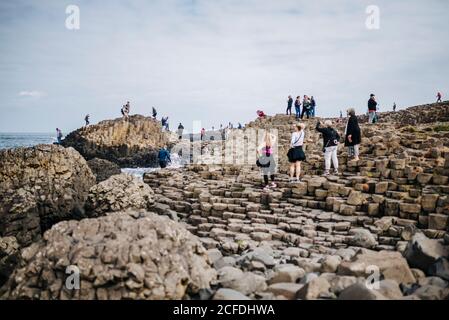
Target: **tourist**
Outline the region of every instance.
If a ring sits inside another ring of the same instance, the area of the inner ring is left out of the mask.
[[[340,109],[340,119],[342,123],[343,117],[343,113]]]
[[[239,121],[238,126],[239,131],[240,130],[244,128],[243,127],[241,123]]]
[[[152,109],[152,115],[154,120],[156,120],[157,116],[157,111],[153,106]]]
[[[159,164],[161,168],[166,168],[169,162],[171,162],[170,154],[167,149],[167,146],[163,146],[159,151],[158,156]]]
[[[439,91],[437,94],[437,103],[443,102],[442,101],[442,95]]]
[[[347,114],[349,117],[346,127],[345,134],[345,146],[348,147],[348,155],[354,160],[359,161],[359,146],[361,142],[361,131],[359,126],[357,117],[356,117],[354,108],[350,108],[347,110]]]
[[[377,103],[376,99],[374,94],[372,94],[371,93],[370,98],[368,101],[368,112],[369,118],[368,122],[371,124],[375,122],[376,121]]]
[[[169,118],[167,115],[166,120],[166,131],[169,131]]]
[[[85,124],[86,128],[90,123],[89,120],[90,116],[91,115],[87,114],[84,119],[85,120]]]
[[[304,114],[306,114],[308,120],[310,117],[310,101],[307,95],[304,95],[302,106],[303,108],[301,116],[301,120],[302,118],[303,120]]]
[[[397,103],[394,103],[393,108],[393,112],[395,112],[397,107],[396,104]]]
[[[200,137],[201,141],[204,139],[206,132],[205,128],[202,128],[201,130]]]
[[[62,136],[63,138],[62,131],[58,128],[56,128],[57,139],[57,143],[60,144],[62,144]]]
[[[259,110],[256,111],[258,112],[256,112],[258,116],[259,119],[262,119],[266,117],[265,113],[263,111]]]
[[[325,128],[321,127],[321,122],[320,124],[319,120],[316,126],[316,130],[320,132],[323,136],[323,147],[325,163],[325,168],[324,175],[326,176],[330,174],[331,160],[334,167],[334,174],[338,175],[338,164],[337,151],[340,138],[338,133],[332,126],[332,121],[326,120],[324,124]]]
[[[296,120],[300,120],[299,119],[301,116],[301,101],[300,96],[297,96],[296,100],[295,101],[295,116]]]
[[[310,105],[310,110],[312,118],[315,117],[316,107],[316,102],[313,96],[311,96]]]
[[[178,129],[177,133],[178,133],[179,140],[181,140],[183,135],[184,125],[183,127],[182,123],[179,123]]]
[[[305,136],[305,130],[304,132],[305,125],[302,123],[295,125],[295,132],[292,133],[290,148],[287,154],[290,165],[290,182],[299,182],[301,171],[301,161],[305,161],[306,158],[303,149],[304,140]]]
[[[288,97],[287,104],[288,102],[287,107],[286,114],[289,115],[293,114],[291,112],[291,111],[293,103],[293,100],[290,94]]]
[[[270,187],[274,188],[278,187],[274,181],[275,179],[275,171],[276,165],[275,160],[273,156],[273,142],[274,138],[267,132],[264,138],[264,147],[258,150],[258,155],[257,166],[261,168],[262,173],[264,181],[264,191],[270,190]],[[271,184],[268,182],[271,181]]]

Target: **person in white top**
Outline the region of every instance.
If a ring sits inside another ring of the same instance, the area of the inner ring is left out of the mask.
[[[295,125],[295,132],[293,132],[291,140],[290,148],[287,155],[290,163],[290,182],[299,182],[301,170],[301,161],[305,161],[306,158],[303,149],[304,140],[305,136],[305,130],[304,132],[305,125],[302,123]]]

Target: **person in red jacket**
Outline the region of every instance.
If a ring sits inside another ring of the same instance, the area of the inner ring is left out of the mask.
[[[267,117],[266,116],[264,112],[260,110],[257,110],[257,114],[260,119],[263,118]]]

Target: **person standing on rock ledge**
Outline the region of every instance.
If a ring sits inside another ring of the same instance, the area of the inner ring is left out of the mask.
[[[299,120],[301,116],[301,100],[300,96],[297,96],[297,97],[295,101],[295,114],[296,120]]]
[[[334,168],[334,174],[337,175],[339,174],[338,169],[339,165],[338,163],[337,152],[340,136],[336,130],[332,126],[332,121],[326,120],[324,124],[326,126],[322,129],[321,124],[318,120],[316,127],[316,130],[320,132],[323,136],[323,148],[325,164],[325,169],[324,176],[330,175],[331,161],[332,161]]]
[[[170,154],[169,153],[167,149],[167,146],[165,146],[161,148],[158,154],[158,158],[160,167],[162,168],[166,168],[169,162],[171,162]]]
[[[376,116],[377,106],[377,102],[373,93],[372,95],[371,93],[370,98],[368,101],[368,105],[369,123],[374,123]]]
[[[361,132],[355,112],[354,108],[350,108],[347,110],[347,114],[349,117],[348,121],[346,125],[345,134],[345,146],[348,147],[348,156],[353,158],[353,160],[358,161],[359,159],[359,146],[361,142]]]
[[[85,124],[86,128],[90,123],[89,120],[90,116],[91,115],[87,114],[84,119],[85,120]]]
[[[58,144],[62,144],[62,136],[63,138],[62,131],[58,128],[56,128],[57,138],[57,142]]]
[[[437,94],[437,103],[441,103],[442,101],[442,95],[439,91]]]
[[[310,105],[311,109],[310,110],[312,119],[313,118],[315,117],[316,109],[316,102],[313,96],[311,96]]]
[[[291,115],[292,113],[291,111],[293,103],[293,100],[291,95],[289,95],[288,97],[287,104],[288,102],[286,113],[286,115]]]
[[[178,135],[180,141],[182,138],[184,127],[182,124],[183,123],[179,123],[178,130]]]
[[[295,125],[295,132],[292,134],[290,148],[287,154],[290,165],[290,182],[300,182],[301,166],[301,161],[305,161],[306,157],[303,150],[303,146],[305,134],[304,127],[306,126],[302,123]],[[294,178],[296,175],[296,180]]]

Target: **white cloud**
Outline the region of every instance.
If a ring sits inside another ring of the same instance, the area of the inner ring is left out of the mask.
[[[25,97],[40,98],[46,96],[46,93],[42,91],[34,90],[32,91],[23,91],[19,92],[19,96],[21,97]]]

